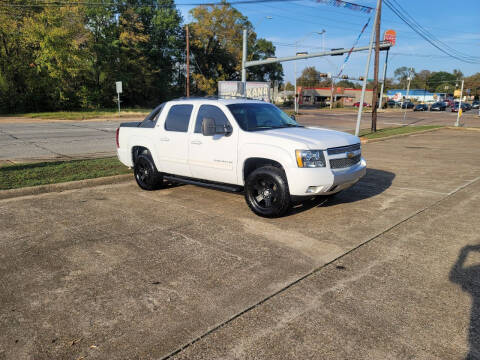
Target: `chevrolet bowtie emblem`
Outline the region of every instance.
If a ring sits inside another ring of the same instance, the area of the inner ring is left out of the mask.
[[[347,152],[346,154],[348,159],[349,158],[350,159],[354,157],[354,153],[352,152]]]

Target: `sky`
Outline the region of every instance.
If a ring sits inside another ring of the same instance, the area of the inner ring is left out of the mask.
[[[372,17],[370,24],[363,34],[357,46],[368,46],[373,23],[374,12],[368,14],[317,2],[313,0],[299,0],[301,1],[246,4],[234,5],[238,10],[248,17],[253,25],[258,37],[272,41],[276,49],[276,56],[280,57],[294,55],[296,51],[319,52],[323,50],[322,35],[315,34],[325,29],[324,40],[325,48],[351,48],[368,18]],[[406,11],[421,25],[440,39],[456,50],[469,55],[480,57],[480,0],[458,0],[454,2],[447,0],[397,0]],[[418,35],[406,25],[384,4],[382,10],[381,33],[388,29],[394,29],[397,34],[397,43],[390,51],[387,72],[387,77],[392,77],[395,69],[402,66],[413,67],[417,72],[424,69],[432,71],[450,71],[458,68],[467,76],[480,72],[480,64],[470,64],[452,58],[442,53]],[[296,61],[297,77],[306,66],[314,66],[318,71],[337,74],[344,61],[344,56],[307,59]],[[352,53],[342,73],[352,77],[364,76],[367,52]],[[295,82],[294,61],[282,63],[286,81]],[[184,0],[177,0],[177,5],[181,11],[186,23],[191,22],[191,17],[188,13],[190,7],[180,5]],[[375,7],[376,0],[349,0],[358,4]],[[383,69],[385,51],[380,58],[380,69]],[[373,77],[373,56],[368,78]]]

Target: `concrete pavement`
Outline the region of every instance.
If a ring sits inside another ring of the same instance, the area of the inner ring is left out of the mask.
[[[352,188],[329,200],[310,201],[283,218],[271,220],[259,218],[249,211],[241,195],[188,186],[173,187],[153,192],[143,192],[133,182],[4,200],[0,202],[0,359],[86,358],[91,359],[161,359],[172,357],[191,359],[300,359],[461,358],[479,345],[476,322],[470,323],[478,315],[475,263],[480,263],[475,251],[466,249],[467,266],[455,266],[462,247],[479,243],[480,163],[476,155],[480,150],[480,132],[443,130],[364,145],[363,150],[369,165],[368,175]]]

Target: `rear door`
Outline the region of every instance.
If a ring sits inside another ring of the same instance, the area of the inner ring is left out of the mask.
[[[234,184],[237,182],[236,173],[238,128],[232,127],[232,124],[225,113],[219,106],[208,104],[202,104],[198,109],[195,121],[195,125],[190,137],[189,163],[192,176],[196,178],[220,182]],[[232,128],[232,132],[227,135],[223,134],[219,134],[212,136],[203,136],[202,131],[202,122],[203,118],[210,118],[214,120],[216,128],[222,129],[226,126]]]
[[[174,103],[169,108],[165,109],[167,113],[163,122],[156,123],[159,128],[157,142],[158,146],[157,157],[161,166],[162,172],[178,175],[187,176],[191,176],[190,169],[188,163],[188,129],[193,108],[193,104],[183,103]]]

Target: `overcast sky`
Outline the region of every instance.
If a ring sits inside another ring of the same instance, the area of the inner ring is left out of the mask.
[[[297,51],[317,52],[322,50],[322,36],[308,33],[325,30],[325,48],[350,48],[370,16],[372,16],[369,26],[359,41],[359,46],[367,46],[373,22],[373,14],[369,15],[364,13],[306,0],[284,3],[261,3],[235,6],[253,23],[258,36],[272,41],[276,47],[278,57],[295,54],[295,42],[305,38],[298,46]],[[454,2],[447,0],[397,0],[408,13],[419,23],[441,40],[460,52],[480,57],[480,0],[458,0]],[[388,7],[384,5],[382,15],[381,30],[394,29],[397,33],[397,44],[391,49],[387,77],[393,77],[393,71],[400,66],[412,66],[417,71],[424,69],[435,71],[451,71],[455,68],[461,69],[466,76],[480,71],[480,64],[469,64],[449,57],[435,48],[406,26]],[[345,59],[337,56],[297,61],[297,70],[299,74],[305,66],[315,66],[319,71],[336,73]],[[366,53],[353,53],[345,67],[344,74],[355,77],[363,75],[366,59]],[[294,81],[294,62],[283,63],[286,81]],[[376,0],[351,0],[357,3],[374,7]],[[185,22],[189,22],[188,7],[180,6]],[[382,66],[384,55],[380,57]]]

